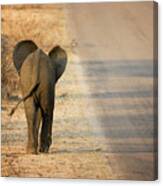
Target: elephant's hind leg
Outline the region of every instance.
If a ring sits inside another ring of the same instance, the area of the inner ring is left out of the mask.
[[[33,135],[34,133],[33,137],[34,135],[34,147],[37,154],[38,148],[38,143],[39,133],[39,129],[41,121],[41,110],[38,106],[36,109],[36,115],[34,125]]]
[[[41,133],[40,144],[40,152],[48,153],[49,148],[52,142],[52,130],[53,114],[53,110],[49,112],[43,112],[42,116],[43,118]]]
[[[38,109],[34,101],[33,97],[29,97],[24,103],[25,107],[25,111],[28,125],[28,140],[27,151],[28,153],[32,153],[37,154],[38,144],[38,136],[39,126],[41,118],[39,107]]]

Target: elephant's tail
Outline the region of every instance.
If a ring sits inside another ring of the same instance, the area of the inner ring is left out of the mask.
[[[18,107],[21,102],[24,101],[33,94],[33,93],[37,88],[39,84],[39,82],[37,83],[33,86],[31,88],[29,92],[20,100],[18,102],[14,108],[12,108],[11,112],[10,110],[9,116],[12,116]]]

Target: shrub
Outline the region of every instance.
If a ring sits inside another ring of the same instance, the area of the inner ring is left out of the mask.
[[[13,49],[12,42],[6,35],[2,35],[1,38],[1,82],[2,98],[9,98],[11,96],[13,91],[18,90],[18,77],[14,66],[12,60],[12,51]]]

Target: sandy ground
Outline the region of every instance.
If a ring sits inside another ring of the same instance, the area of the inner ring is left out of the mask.
[[[26,153],[27,131],[27,126],[23,108],[23,104],[11,119],[7,115],[16,101],[13,101],[9,103],[4,101],[2,104],[3,105],[2,118],[2,176],[38,177],[45,177],[68,178],[111,178],[111,171],[107,165],[107,161],[104,160],[103,155],[97,145],[93,144],[95,139],[87,134],[92,133],[92,130],[88,122],[88,119],[84,111],[88,105],[85,102],[85,98],[82,98],[83,93],[80,87],[80,82],[73,70],[74,66],[72,61],[68,66],[65,74],[58,84],[57,89],[56,105],[53,129],[53,143],[49,154],[30,155]]]
[[[76,45],[73,52],[79,57],[76,61],[76,65],[83,72],[84,82],[88,86],[87,93],[93,107],[94,116],[90,116],[90,124],[93,128],[96,144],[100,144],[100,148],[108,162],[113,173],[112,179],[137,179],[150,180],[154,179],[157,173],[156,153],[157,143],[157,108],[154,100],[157,96],[157,90],[155,82],[157,75],[155,64],[154,65],[155,46],[157,42],[154,37],[155,30],[153,16],[154,4],[151,2],[145,2],[129,3],[98,3],[92,4],[86,3],[79,6],[76,4],[71,4],[67,5],[68,22],[69,34],[74,40]]]

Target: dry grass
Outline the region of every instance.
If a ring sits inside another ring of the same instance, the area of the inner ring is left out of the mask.
[[[1,40],[2,47],[1,48],[1,73],[2,91],[2,98],[9,98],[12,92],[17,90],[18,88],[18,77],[16,73],[16,71],[14,67],[11,58],[12,60],[12,48],[11,43],[6,35],[2,35]]]
[[[12,55],[14,47],[18,41],[22,40],[29,39],[33,40],[36,44],[46,52],[47,52],[56,45],[58,44],[64,47],[67,41],[66,42],[65,25],[65,19],[63,11],[64,6],[60,5],[20,5],[8,6],[3,5],[2,8],[2,55],[2,97],[7,98],[11,97],[13,93],[19,88],[18,83],[19,85],[18,77],[12,62]]]
[[[25,39],[31,39],[37,43],[39,47],[46,51],[50,50],[53,46],[57,44],[64,45],[66,41],[65,26],[65,19],[63,11],[63,6],[61,5],[51,5],[50,7],[45,5],[41,5],[37,6],[33,5],[31,9],[31,5],[21,6],[22,5],[18,5],[16,6],[2,6],[2,34],[6,34],[9,38],[13,40],[14,44],[19,41]]]

